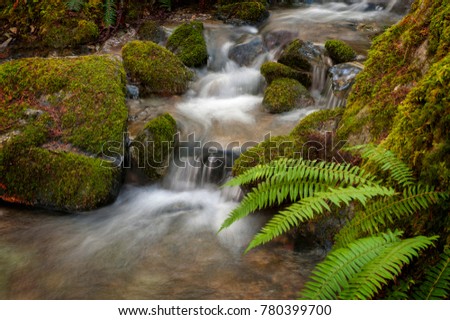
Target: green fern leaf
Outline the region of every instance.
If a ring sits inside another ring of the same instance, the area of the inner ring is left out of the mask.
[[[392,196],[395,190],[379,186],[364,186],[359,188],[351,187],[334,189],[330,188],[326,191],[316,193],[310,197],[304,198],[298,202],[291,205],[285,210],[281,211],[273,217],[253,239],[247,248],[246,252],[255,247],[265,243],[286,232],[302,222],[313,219],[315,216],[320,215],[327,211],[331,210],[329,202],[339,207],[344,203],[347,205],[353,200],[357,200],[364,205],[371,198],[378,196]]]
[[[337,299],[343,288],[348,287],[350,279],[360,272],[365,265],[376,258],[385,249],[400,241],[401,232],[396,231],[357,240],[349,244],[347,247],[333,250],[328,254],[324,261],[318,264],[312,272],[311,280],[306,283],[304,288],[300,293],[300,298],[312,300]]]
[[[104,19],[106,27],[110,27],[111,26],[115,23],[116,15],[115,1],[113,0],[105,0],[104,8],[105,6],[104,13]]]
[[[420,287],[412,294],[415,299],[426,300],[448,299],[449,295],[450,287],[450,249],[447,247],[441,255],[441,258],[438,263],[434,266],[430,267],[426,272],[424,281]]]
[[[356,212],[354,217],[342,228],[335,238],[335,247],[342,247],[360,237],[380,232],[397,220],[403,217],[411,215],[421,210],[426,210],[429,206],[449,197],[448,193],[434,191],[432,187],[413,186],[405,189],[402,194],[397,194],[393,197],[384,197],[374,202],[362,210]]]
[[[85,0],[69,0],[66,2],[66,6],[67,6],[69,10],[78,12],[80,10],[82,6],[85,2]]]
[[[438,237],[433,237],[417,236],[417,237],[406,239],[385,248],[378,254],[378,256],[369,262],[356,274],[348,281],[349,285],[344,288],[340,294],[339,298],[348,300],[353,299],[370,299],[386,284],[400,274],[403,266],[411,262],[412,258],[418,256],[418,252],[430,246]]]
[[[362,158],[367,160],[368,164],[374,164],[382,170],[386,172],[390,172],[390,177],[400,185],[400,186],[405,187],[409,186],[415,183],[412,170],[403,162],[397,158],[395,154],[391,151],[386,149],[381,146],[375,146],[370,144],[366,144],[368,145],[357,146],[350,149],[362,149]]]

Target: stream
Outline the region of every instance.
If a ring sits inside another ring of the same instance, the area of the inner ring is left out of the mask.
[[[370,1],[336,2],[322,1],[318,4],[273,10],[268,21],[259,28],[244,26],[238,27],[215,22],[205,22],[205,33],[209,56],[208,67],[196,70],[197,78],[185,96],[128,100],[129,112],[129,136],[134,137],[152,117],[163,112],[170,112],[176,120],[180,131],[180,140],[190,148],[175,151],[178,162],[173,161],[164,180],[149,185],[141,183],[139,176],[130,172],[118,198],[113,204],[91,212],[72,214],[63,214],[43,209],[31,209],[0,203],[0,299],[295,299],[316,263],[322,259],[327,250],[320,248],[306,252],[294,252],[290,242],[280,238],[243,256],[246,245],[267,219],[266,213],[251,215],[218,234],[219,227],[243,195],[238,188],[219,188],[229,177],[233,159],[246,148],[271,136],[286,134],[304,117],[314,111],[335,106],[326,84],[326,67],[314,71],[312,93],[316,101],[314,106],[276,115],[267,113],[261,105],[265,83],[258,69],[264,61],[276,59],[280,52],[279,46],[260,52],[244,67],[227,57],[234,45],[257,38],[266,39],[271,34],[280,32],[321,45],[328,39],[337,38],[348,42],[363,56],[371,43],[369,37],[378,28],[395,23],[401,16],[389,10],[397,1],[381,1],[385,6],[373,5]],[[219,153],[204,152],[205,145],[213,146]],[[218,159],[223,161],[220,166],[212,166]],[[192,140],[200,146],[192,150]]]

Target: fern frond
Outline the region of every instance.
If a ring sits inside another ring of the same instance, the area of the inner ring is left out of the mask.
[[[306,283],[304,288],[300,293],[300,298],[311,300],[337,299],[341,291],[349,285],[349,281],[368,263],[374,259],[385,249],[400,241],[401,232],[396,231],[357,240],[351,243],[346,247],[331,251],[327,256],[324,261],[318,264],[312,272],[311,280]]]
[[[104,19],[106,27],[109,27],[114,24],[116,16],[116,12],[115,1],[113,0],[105,0],[104,9]]]
[[[323,191],[327,189],[327,185],[316,183],[294,183],[276,182],[272,183],[264,181],[253,188],[251,192],[247,193],[241,202],[239,206],[232,211],[222,225],[219,232],[223,229],[228,227],[235,222],[243,218],[254,211],[275,205],[281,205],[286,200],[293,202],[297,201],[299,199],[312,196],[317,192]]]
[[[370,205],[359,211],[355,215],[339,232],[335,238],[335,247],[342,247],[360,237],[380,232],[387,226],[393,223],[394,219],[399,219],[425,209],[441,200],[449,197],[448,193],[434,191],[432,187],[426,186],[412,186],[403,190],[403,194],[398,194],[393,197],[385,197],[375,201]]]
[[[426,300],[449,299],[450,283],[450,248],[446,248],[440,257],[441,257],[439,261],[436,265],[431,267],[427,270],[425,275],[425,279],[421,286],[412,294],[415,299]]]
[[[346,185],[369,184],[373,184],[375,179],[373,175],[356,166],[352,166],[349,164],[343,164],[320,161],[313,161],[301,159],[292,159],[282,158],[273,161],[265,165],[259,165],[249,169],[240,175],[227,182],[225,186],[238,186],[269,179],[279,181],[293,182],[294,181],[312,181],[320,183],[325,183],[331,186],[338,183],[342,186]]]
[[[395,154],[391,151],[384,148],[380,146],[376,146],[369,144],[355,147],[353,148],[362,150],[362,158],[367,160],[369,164],[372,163],[374,164],[383,171],[390,173],[390,177],[400,185],[400,186],[405,187],[409,186],[415,183],[412,170],[403,162],[397,158]]]
[[[69,10],[78,12],[80,10],[82,6],[85,2],[85,0],[69,0],[66,2],[66,6],[67,6]]]
[[[350,300],[351,299],[370,299],[386,284],[400,274],[403,266],[411,262],[412,258],[418,256],[419,252],[433,244],[433,241],[437,240],[437,236],[432,237],[419,236],[402,240],[398,243],[396,243],[383,249],[376,258],[367,263],[355,276],[350,279],[349,284],[342,291],[339,296],[342,299]]]
[[[369,199],[378,196],[393,196],[395,191],[392,189],[379,186],[359,186],[358,188],[354,187],[339,188],[337,189],[330,188],[326,191],[316,193],[310,197],[304,198],[298,202],[293,204],[286,209],[275,215],[252,240],[246,250],[246,252],[255,247],[265,243],[286,232],[302,222],[312,219],[316,216],[331,210],[329,203],[339,207],[343,204],[348,205],[352,200],[357,200],[364,206]]]

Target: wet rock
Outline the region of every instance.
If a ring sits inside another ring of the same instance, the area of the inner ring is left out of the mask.
[[[256,25],[262,22],[268,18],[270,14],[267,9],[263,3],[257,1],[251,2],[245,2],[235,1],[237,2],[219,6],[217,13],[218,19],[222,20],[226,23],[236,25],[241,25],[245,24]]]
[[[126,85],[126,92],[127,98],[136,100],[137,99],[139,98],[139,88],[137,86],[133,85]]]
[[[311,87],[312,82],[310,73],[296,70],[280,63],[269,61],[271,62],[265,62],[261,67],[261,73],[265,78],[267,83],[270,84],[274,80],[278,78],[289,78],[294,79],[298,81],[307,88]]]
[[[307,89],[297,81],[293,79],[284,78],[280,78],[273,81],[266,90],[264,95],[263,104],[271,113],[277,113],[286,112],[298,108],[310,106],[314,104],[314,100]]]
[[[261,54],[265,52],[265,51],[261,37],[256,37],[244,43],[238,44],[231,48],[229,52],[229,58],[236,62],[241,66],[248,66]]]
[[[167,172],[169,161],[169,157],[172,152],[175,141],[175,135],[177,130],[176,122],[170,114],[165,113],[149,121],[130,145],[131,155],[133,167],[141,169],[151,181],[159,179]]]
[[[332,81],[332,89],[335,96],[340,97],[344,97],[348,92],[354,82],[356,75],[363,70],[363,65],[355,62],[356,63],[348,63],[338,64],[334,66],[329,69],[329,75]]]
[[[311,72],[312,70],[312,65],[322,64],[322,58],[324,53],[324,49],[320,47],[315,45],[311,42],[307,41],[303,41],[299,39],[296,39],[289,44],[283,52],[278,60],[278,62],[295,69]]]
[[[280,30],[278,31],[274,31],[270,32],[265,35],[264,36],[264,46],[269,50],[280,48],[282,48],[292,41],[295,38],[296,34],[292,32],[284,30]]]

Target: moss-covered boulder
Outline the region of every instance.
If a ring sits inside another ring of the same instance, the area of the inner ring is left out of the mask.
[[[140,26],[137,32],[137,37],[138,35],[139,40],[150,41],[157,43],[160,43],[166,40],[166,36],[165,32],[161,26],[155,21],[151,20],[145,20]]]
[[[296,80],[287,78],[280,78],[273,81],[267,88],[264,95],[263,104],[271,113],[279,113],[289,111],[298,108],[310,106],[314,104],[314,101],[307,89]]]
[[[217,12],[219,19],[223,19],[225,23],[229,23],[238,25],[245,24],[249,24],[253,25],[258,24],[262,22],[269,17],[269,13],[266,7],[265,3],[258,1],[249,1],[239,2],[241,1],[219,6]]]
[[[170,37],[168,38],[166,46],[169,50],[179,57],[184,64],[189,67],[198,67],[206,65],[208,56],[206,44],[203,34],[203,22],[193,21],[188,23],[185,23],[176,28]]]
[[[276,79],[281,78],[288,78],[296,80],[308,89],[311,85],[311,73],[296,70],[280,63],[270,61],[265,63],[261,67],[261,73],[264,77],[267,83],[270,84]]]
[[[343,113],[343,108],[337,108],[335,109],[323,110],[312,113],[301,120],[289,135],[271,137],[267,140],[243,152],[238,159],[234,162],[232,171],[234,175],[238,175],[246,170],[259,164],[266,164],[273,160],[283,157],[297,158],[301,157],[305,159],[316,160],[314,159],[343,161],[347,160],[348,154],[342,151],[343,144],[338,141],[334,141],[335,133]]]
[[[118,193],[122,176],[122,171],[119,165],[123,155],[120,150],[128,114],[125,102],[125,73],[119,60],[109,56],[86,56],[88,57],[49,59],[34,58],[10,61],[0,65],[0,111],[0,117],[2,125],[0,140],[0,198],[7,201],[71,211],[92,209],[112,201]]]
[[[329,40],[325,42],[325,48],[327,51],[332,60],[337,64],[353,61],[356,57],[356,53],[355,52],[348,44],[341,40]]]
[[[303,41],[299,39],[295,39],[290,43],[287,46],[283,51],[278,60],[278,62],[285,65],[295,69],[309,72],[312,71],[312,65],[317,65],[322,63],[322,56],[323,52],[321,48],[308,41]]]
[[[164,95],[183,94],[188,88],[189,81],[193,78],[193,74],[183,63],[178,57],[168,50],[150,41],[131,41],[124,46],[122,50],[122,54],[125,68],[132,81],[140,85],[140,89],[141,95],[151,93]]]
[[[177,132],[176,122],[170,114],[165,113],[149,121],[131,144],[131,150],[132,162],[135,167],[142,169],[150,180],[156,180],[162,177],[166,172],[168,168],[170,155],[173,149],[175,141],[175,135]]]

